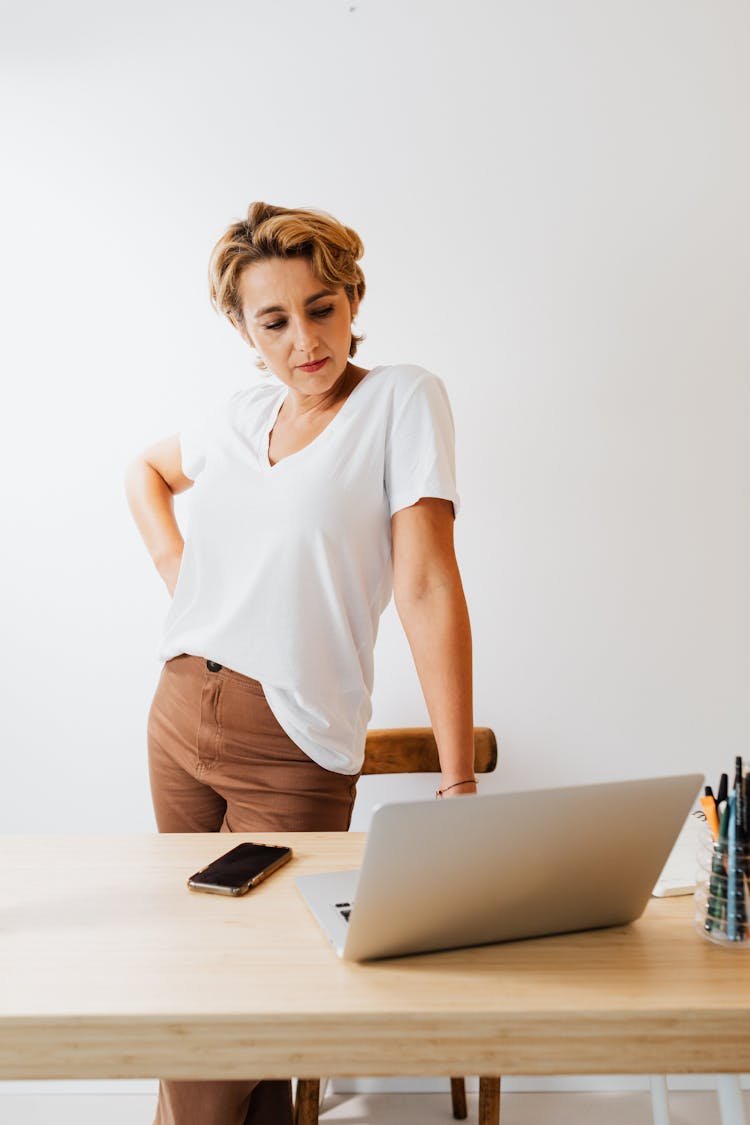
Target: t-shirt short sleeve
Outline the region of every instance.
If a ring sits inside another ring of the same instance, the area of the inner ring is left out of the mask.
[[[452,501],[455,516],[459,512],[460,499],[456,489],[455,466],[455,437],[453,417],[447,392],[441,378],[425,370],[408,390],[401,402],[396,401],[386,444],[385,473],[385,488],[391,515],[425,497],[443,498]]]

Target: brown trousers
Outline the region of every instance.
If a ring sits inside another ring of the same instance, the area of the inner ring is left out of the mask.
[[[165,662],[150,709],[147,729],[152,800],[159,832],[207,832],[346,831],[350,825],[358,775],[335,774],[313,762],[285,733],[269,708],[260,682],[197,656],[182,654]],[[292,1125],[291,1081],[161,1081],[154,1125]]]

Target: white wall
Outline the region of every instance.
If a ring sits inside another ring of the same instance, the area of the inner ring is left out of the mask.
[[[501,742],[501,768],[484,788],[514,788],[698,768],[714,779],[745,748],[750,719],[749,337],[750,241],[748,10],[741,0],[459,3],[431,0],[287,0],[277,3],[36,3],[2,8],[3,206],[2,460],[3,783],[0,789],[0,831],[152,831],[144,726],[159,669],[154,653],[169,600],[131,521],[122,485],[125,465],[143,446],[177,429],[182,417],[256,378],[251,352],[207,304],[205,273],[212,243],[253,199],[326,208],[362,233],[368,289],[358,321],[368,333],[361,363],[418,362],[444,377],[455,409],[461,513],[456,538],[474,628],[477,722],[495,727]],[[427,722],[407,646],[391,606],[379,637],[373,726]],[[387,792],[429,792],[432,778],[417,783],[364,781],[355,828],[366,824],[368,803]]]

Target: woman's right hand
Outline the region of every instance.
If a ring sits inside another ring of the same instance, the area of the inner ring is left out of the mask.
[[[133,460],[126,469],[125,480],[127,500],[139,531],[152,560],[172,597],[176,588],[184,546],[184,541],[174,513],[174,495],[191,488],[194,482],[183,475],[181,468],[181,450],[179,435],[175,434],[151,446]]]

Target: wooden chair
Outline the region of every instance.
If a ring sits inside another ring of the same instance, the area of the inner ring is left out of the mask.
[[[441,772],[436,742],[431,728],[405,728],[403,729],[371,730],[367,734],[363,775]],[[320,1078],[298,1078],[295,1102],[295,1125],[318,1125],[320,1098]],[[500,1077],[479,1077],[479,1125],[498,1125],[500,1109]],[[490,728],[474,727],[475,773],[491,773],[497,765],[497,745],[494,733]],[[455,1119],[465,1119],[467,1115],[465,1084],[464,1077],[450,1078],[453,1115]]]

